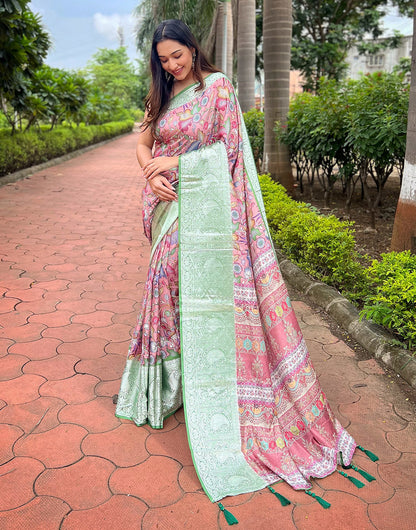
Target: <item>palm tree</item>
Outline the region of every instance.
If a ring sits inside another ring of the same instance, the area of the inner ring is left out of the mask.
[[[413,42],[412,49],[412,67],[407,138],[407,143],[404,172],[400,196],[396,213],[391,244],[391,249],[397,251],[410,250],[416,254],[416,1],[415,1]]]
[[[256,50],[256,0],[240,0],[238,4],[238,24],[237,47],[238,60],[237,69],[238,91],[240,104],[243,112],[247,111],[255,105],[255,72]]]
[[[263,170],[269,173],[285,187],[289,193],[293,190],[293,176],[287,147],[276,141],[276,135],[274,131],[277,120],[283,127],[286,123],[289,105],[290,73],[290,58],[292,27],[292,0],[264,0],[263,15],[263,46],[265,89],[265,130]]]
[[[231,80],[233,75],[233,20],[232,5],[230,0],[222,0],[218,3],[217,10],[215,37],[215,48],[216,52],[215,57],[215,63]]]

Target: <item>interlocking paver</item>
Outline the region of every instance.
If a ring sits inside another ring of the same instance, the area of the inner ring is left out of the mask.
[[[187,528],[229,528],[223,516],[204,494],[194,469],[187,441],[183,408],[166,420],[162,431],[114,417],[113,397],[118,391],[125,358],[141,302],[149,258],[149,246],[142,232],[140,211],[142,179],[138,176],[135,152],[136,135],[130,135],[0,190],[0,365],[0,459],[0,528],[46,530],[96,528],[165,528],[171,530]],[[381,457],[376,463],[357,451],[353,462],[378,479],[370,484],[354,471],[348,471],[367,485],[360,490],[339,474],[315,481],[313,490],[333,504],[325,511],[313,498],[282,483],[274,487],[293,502],[286,508],[267,490],[226,499],[222,501],[239,520],[238,528],[247,529],[270,527],[308,529],[409,529],[414,527],[415,408],[412,399],[402,393],[394,377],[373,359],[357,357],[356,352],[331,332],[330,324],[303,301],[294,299],[293,303],[324,390],[338,418],[360,442]]]
[[[16,441],[24,434],[23,430],[18,427],[14,425],[0,424],[0,466],[10,460],[14,457],[13,448]]]
[[[56,427],[59,423],[57,417],[59,410],[65,406],[65,402],[57,398],[45,397],[39,397],[38,399],[22,404],[10,405],[6,406],[0,410],[0,423],[12,424],[20,427],[26,434],[33,433],[38,433],[47,431]]]
[[[178,483],[178,475],[181,468],[179,463],[169,458],[158,456],[151,456],[141,464],[122,469],[117,469],[113,474],[110,480],[110,488],[114,493],[121,494],[131,494],[143,500],[149,507],[158,507],[171,505],[180,500],[183,495],[182,489]],[[160,478],[156,482],[154,479],[156,476]]]
[[[54,497],[37,497],[21,507],[5,512],[0,512],[0,527],[3,530],[23,530],[27,529],[36,530],[54,530],[58,529],[61,521],[70,510],[69,506],[63,501]]]
[[[108,529],[124,528],[130,530],[139,530],[141,527],[141,520],[147,510],[147,506],[140,500],[134,497],[125,495],[115,495],[106,502],[92,509],[72,511],[63,521],[62,530],[78,530],[86,528],[107,530]]]
[[[39,459],[47,468],[54,468],[67,466],[81,459],[83,455],[80,449],[81,440],[89,433],[79,425],[61,424],[52,429],[42,433],[30,434],[26,437],[19,440],[14,447],[14,453],[18,456],[25,456]]]
[[[133,423],[119,425],[116,429],[105,433],[89,434],[83,441],[81,447],[85,455],[100,455],[115,463],[118,467],[128,467],[144,461],[149,457],[149,452],[146,450],[145,443],[149,433],[143,429],[138,429]]]
[[[34,498],[35,494],[33,490],[33,484],[37,477],[44,469],[43,463],[35,459],[17,457],[0,466],[0,512],[4,510],[11,510],[29,502]]]
[[[59,380],[71,377],[76,374],[74,366],[79,360],[79,358],[65,354],[59,354],[54,357],[43,360],[28,361],[23,368],[23,373],[31,373],[43,376],[48,380]]]
[[[56,397],[63,400],[68,404],[84,403],[94,398],[94,389],[99,381],[97,378],[87,374],[77,374],[64,380],[54,381],[47,381],[40,389],[40,394],[43,396],[47,396]]]
[[[108,480],[115,467],[111,462],[102,458],[88,456],[75,463],[66,467],[58,469],[47,469],[36,480],[34,488],[37,495],[42,495],[58,497],[67,503],[72,509],[77,510],[87,509],[95,507],[105,502],[110,499],[111,493],[108,487]]]
[[[112,399],[108,397],[100,397],[86,403],[65,406],[59,413],[59,421],[66,423],[72,423],[82,425],[90,433],[101,433],[115,429],[120,423],[119,419],[114,416],[114,405]]]

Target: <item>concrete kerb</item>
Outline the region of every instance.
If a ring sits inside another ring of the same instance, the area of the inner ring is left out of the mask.
[[[383,328],[365,319],[360,319],[358,310],[345,298],[333,288],[325,284],[312,279],[308,276],[277,249],[276,250],[282,273],[286,282],[309,297],[315,303],[322,308],[355,340],[375,357],[397,373],[409,384],[416,389],[416,360],[408,351],[393,345],[394,337]]]
[[[89,151],[99,147],[130,134],[132,132],[128,132],[100,142],[96,143],[55,158],[49,160],[43,163],[23,169],[13,173],[7,174],[9,175],[0,176],[0,186],[16,182],[25,178],[37,172],[69,160]]]

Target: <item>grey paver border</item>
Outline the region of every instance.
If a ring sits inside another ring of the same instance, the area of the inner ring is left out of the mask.
[[[322,308],[355,340],[377,359],[382,361],[399,375],[411,386],[416,389],[416,359],[406,350],[398,347],[390,342],[395,339],[387,330],[365,319],[360,319],[358,310],[335,289],[310,277],[278,250],[276,249],[282,273],[285,280],[293,287],[309,297],[315,303]]]
[[[43,163],[20,170],[0,177],[0,187],[23,179],[37,172],[69,160],[89,151],[121,138],[130,134],[134,131],[131,131],[108,139],[79,149],[58,157],[49,160]]]

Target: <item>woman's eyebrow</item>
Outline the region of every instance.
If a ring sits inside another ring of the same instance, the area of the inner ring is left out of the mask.
[[[171,55],[172,55],[181,51],[180,49],[179,49],[175,51],[170,54]],[[159,54],[159,58],[165,57],[166,56],[160,55]]]

